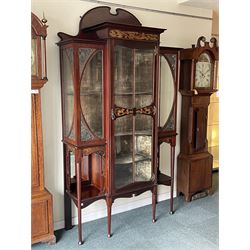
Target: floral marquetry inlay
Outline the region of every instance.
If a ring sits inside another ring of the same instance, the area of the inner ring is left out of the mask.
[[[158,41],[159,39],[159,35],[155,34],[146,33],[142,32],[124,31],[116,29],[113,29],[109,31],[109,33],[110,37],[115,38],[125,39],[132,40],[137,40],[141,41],[145,40],[146,41]]]

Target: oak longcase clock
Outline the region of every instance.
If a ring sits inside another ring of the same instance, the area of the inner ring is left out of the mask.
[[[56,240],[54,233],[52,195],[44,186],[44,169],[43,146],[41,99],[40,90],[47,81],[48,81],[46,73],[46,42],[47,30],[46,19],[39,20],[39,19],[36,15],[32,13],[31,16],[31,70],[31,149],[32,153],[31,162],[31,175],[32,193],[31,216],[31,239],[32,243],[43,242],[47,242],[50,244],[54,244]]]
[[[185,195],[187,201],[190,201],[193,195],[202,191],[210,191],[212,184],[212,166],[213,156],[208,152],[207,139],[207,120],[208,106],[210,102],[210,95],[216,91],[217,70],[218,60],[218,50],[216,38],[211,38],[210,42],[206,41],[205,37],[200,37],[197,42],[197,46],[193,45],[191,49],[184,49],[180,51],[180,85],[179,89],[182,96],[181,121],[180,148],[180,153],[177,159],[177,192]]]

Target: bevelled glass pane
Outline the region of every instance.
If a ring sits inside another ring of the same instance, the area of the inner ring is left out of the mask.
[[[115,95],[115,105],[120,107],[129,108],[133,108],[134,106],[134,100],[133,95],[129,94],[127,95]]]
[[[31,72],[32,76],[38,75],[37,74],[37,39],[33,38],[32,37],[31,44]]]
[[[136,133],[149,133],[151,134],[152,132],[153,120],[151,116],[149,115],[143,115],[137,114],[135,118],[135,127]]]
[[[134,177],[135,181],[148,181],[151,179],[152,171],[152,133],[153,120],[151,116],[143,115],[137,115],[135,118],[135,156],[134,173],[135,171]]]
[[[137,94],[139,95],[135,95],[135,104],[136,108],[140,108],[148,106],[152,104],[152,94]]]
[[[63,82],[62,86],[63,88],[63,99],[64,109],[63,107],[64,115],[64,136],[71,138],[69,139],[74,139],[75,137],[75,132],[73,127],[74,107],[74,94],[73,73],[73,49],[71,48],[64,48],[62,54],[63,52],[63,66],[62,64],[63,70],[62,80]]]
[[[127,93],[131,93],[133,90],[133,81],[134,81],[133,77],[134,73],[133,72],[134,68],[133,61],[133,50],[129,48],[121,46],[116,46],[114,50],[114,90],[115,94]]]
[[[154,66],[154,50],[152,49],[142,50],[144,49],[135,49],[135,60],[134,58],[135,64],[135,93],[146,92],[153,94],[153,86]],[[150,104],[152,102],[152,98],[151,100]]]
[[[80,73],[81,77],[80,94],[81,110],[82,114],[81,121],[81,140],[88,140],[93,139],[94,136],[103,137],[103,81],[103,69],[102,71],[103,63],[103,54],[102,50],[98,50],[94,51],[89,49],[82,48],[79,52],[79,58],[80,68],[84,71]]]
[[[133,122],[132,115],[128,115],[120,117],[115,120],[115,135],[118,135],[129,134],[127,133],[132,134],[133,128]]]
[[[168,61],[167,60],[164,56],[160,56],[160,108],[160,125],[161,127],[165,125],[166,125],[166,129],[169,130],[174,129],[173,118],[174,113],[173,112],[171,113],[173,106],[175,91],[173,75]],[[171,59],[173,64],[175,61]],[[173,57],[168,57],[171,58]],[[170,66],[173,67],[175,66]]]
[[[133,145],[134,143],[132,131],[133,119],[134,118],[130,115],[122,117],[121,117],[115,120],[115,184],[116,188],[120,188],[133,182],[133,150],[134,149]]]
[[[140,181],[149,181],[151,178],[152,174],[152,170],[151,165],[152,167],[151,160],[142,160],[135,163],[135,181],[139,182]]]

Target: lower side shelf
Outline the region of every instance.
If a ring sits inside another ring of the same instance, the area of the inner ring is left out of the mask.
[[[158,175],[158,184],[160,184],[170,186],[171,184],[172,178],[170,176],[160,173]]]
[[[97,200],[105,197],[104,191],[101,190],[97,187],[93,185],[86,185],[83,183],[82,182],[81,193],[81,202],[87,202]],[[72,183],[71,186],[70,190],[71,191],[67,192],[72,199],[77,205],[77,190],[76,183]]]

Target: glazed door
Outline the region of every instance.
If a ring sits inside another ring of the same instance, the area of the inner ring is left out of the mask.
[[[132,47],[127,47],[123,45],[117,45],[114,47],[113,78],[113,103],[112,116],[113,122],[112,126],[114,138],[114,181],[114,186],[116,190],[137,183],[146,182],[151,181],[154,177],[153,165],[154,159],[153,147],[155,138],[154,133],[155,114],[156,110],[154,98],[155,88],[155,51],[154,47],[143,49]]]
[[[194,139],[194,149],[196,152],[204,150],[207,146],[207,137],[206,139],[207,131],[207,107],[200,107],[194,109],[194,114],[193,119],[194,129],[193,133]]]

